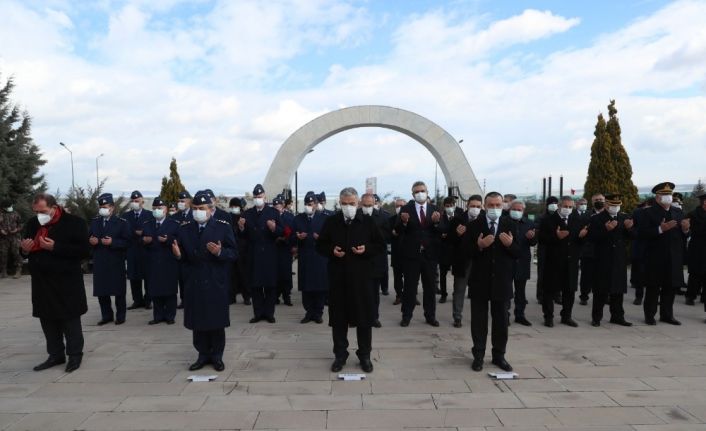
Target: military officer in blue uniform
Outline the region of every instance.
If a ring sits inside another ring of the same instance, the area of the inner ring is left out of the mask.
[[[230,213],[222,209],[218,205],[218,199],[215,194],[211,189],[206,189],[202,191],[210,196],[212,203],[211,208],[212,216],[217,220],[224,221],[232,226],[232,217]]]
[[[327,269],[328,259],[317,252],[316,247],[316,241],[328,216],[316,210],[317,205],[316,194],[311,191],[306,193],[304,200],[304,212],[297,215],[294,220],[292,238],[298,257],[298,266],[297,270],[298,282],[298,288],[302,293],[302,299],[305,315],[301,322],[303,324],[313,321],[319,324],[323,323],[323,313],[328,285],[328,276]]]
[[[149,295],[149,286],[145,278],[147,270],[146,246],[143,240],[144,224],[154,218],[150,212],[143,209],[144,201],[143,196],[140,191],[135,190],[131,194],[130,210],[123,214],[123,217],[129,224],[131,235],[130,245],[127,251],[127,276],[130,281],[133,303],[128,309],[129,310],[140,308],[151,309],[151,301]],[[145,281],[144,286],[144,293],[143,290],[143,281]]]
[[[177,205],[178,212],[172,217],[181,224],[188,222],[193,220],[193,214],[191,210],[192,197],[189,192],[185,190],[179,193]],[[179,309],[183,309],[183,305],[185,285],[184,277],[181,265],[179,265],[179,296],[180,302],[177,308]]]
[[[237,245],[231,226],[225,222],[214,218],[211,213],[213,202],[206,192],[194,195],[193,202],[194,220],[180,226],[176,238],[172,243],[172,253],[185,266],[186,284],[184,318],[184,326],[193,331],[193,344],[198,352],[198,359],[188,368],[191,372],[202,368],[210,362],[216,371],[223,371],[225,367],[222,359],[225,346],[225,328],[230,326],[228,292],[228,270],[237,256]]]
[[[247,246],[247,241],[242,237],[238,239],[238,258],[231,269],[231,280],[230,303],[233,304],[237,302],[237,294],[241,294],[244,305],[251,305],[249,285],[247,278],[248,265]],[[229,203],[229,209],[233,222],[234,233],[237,237],[238,231],[238,222],[242,216],[247,206],[246,200],[241,197],[232,197]]]
[[[109,193],[105,193],[98,197],[99,215],[91,220],[89,231],[89,243],[93,250],[93,293],[98,299],[101,311],[101,320],[96,324],[100,326],[113,321],[118,325],[125,323],[126,313],[126,276],[125,269],[126,251],[130,242],[130,228],[126,220],[116,216],[113,196]],[[115,315],[112,308],[111,296],[115,296]]]
[[[176,237],[180,223],[174,219],[166,216],[167,204],[160,197],[153,199],[152,208],[154,219],[146,222],[144,230],[144,239],[147,243],[148,269],[147,279],[150,287],[150,295],[153,302],[153,319],[147,323],[153,325],[162,322],[169,324],[174,324],[177,306],[177,296],[179,277],[179,265],[171,250],[171,245]]]
[[[276,239],[282,236],[284,231],[277,211],[270,206],[265,205],[265,189],[259,184],[253,188],[253,198],[254,206],[245,211],[244,216],[238,220],[238,237],[244,239],[248,242],[248,255],[249,263],[248,278],[252,300],[254,316],[249,323],[254,323],[265,320],[271,323],[275,323],[274,315],[277,292],[277,252]]]
[[[292,228],[294,221],[294,215],[285,210],[285,200],[282,194],[276,196],[273,202],[273,206],[279,214],[283,229],[283,234],[276,239],[277,249],[277,272],[278,276],[277,285],[277,293],[278,297],[276,304],[280,303],[280,296],[284,305],[292,306],[291,297],[291,292],[293,287],[292,270],[292,264],[293,260],[291,250],[291,240]]]
[[[317,204],[317,209],[323,213],[328,216],[334,215],[336,213],[335,212],[326,208],[326,196],[325,192],[321,191],[317,196],[318,206]]]

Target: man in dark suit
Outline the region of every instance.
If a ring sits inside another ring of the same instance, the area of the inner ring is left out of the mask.
[[[524,215],[525,207],[524,202],[516,200],[511,203],[509,213],[509,217],[516,223],[516,232],[514,236],[519,248],[520,253],[514,265],[513,284],[514,282],[514,310],[515,322],[527,326],[531,326],[525,315],[525,309],[528,302],[526,298],[525,290],[527,281],[530,279],[531,265],[531,248],[537,244],[537,239],[535,225]],[[508,301],[508,311],[510,304]]]
[[[382,205],[382,201],[379,195],[373,194],[375,200],[374,209],[375,214],[385,219],[383,232],[383,236],[387,244],[391,244],[391,234],[392,226],[390,223],[391,214],[384,209]],[[383,296],[389,296],[389,261],[387,249],[386,250],[382,257],[379,258],[381,263],[385,266],[383,278],[380,281],[380,291]]]
[[[448,228],[454,223],[456,216],[462,217],[464,213],[461,209],[456,207],[456,201],[454,197],[446,197],[443,202],[444,208],[444,212],[442,215],[442,221],[447,227],[447,232],[442,233],[441,238],[439,263],[438,267],[439,271],[439,290],[440,296],[439,303],[445,303],[448,295],[447,282],[447,274],[451,271],[454,258],[455,244],[454,232]]]
[[[238,237],[238,258],[233,266],[231,273],[231,282],[232,280],[230,302],[232,304],[237,302],[236,295],[241,294],[244,305],[251,305],[249,285],[247,281],[248,269],[247,241],[242,237]],[[240,218],[243,217],[247,204],[245,199],[240,197],[232,197],[229,203],[229,211],[232,216],[235,236],[238,232],[238,226]]]
[[[408,327],[416,304],[416,297],[418,284],[421,276],[423,293],[423,304],[425,319],[429,325],[438,327],[439,323],[436,317],[435,283],[436,267],[438,263],[441,234],[445,232],[446,227],[437,208],[428,201],[427,188],[423,182],[417,180],[412,187],[413,200],[409,202],[401,209],[395,229],[400,235],[404,269],[404,294],[402,306],[402,319],[400,325],[404,327]]]
[[[374,260],[373,286],[372,286],[375,303],[375,309],[373,326],[378,329],[382,326],[379,320],[379,313],[380,295],[383,287],[386,280],[386,276],[389,271],[387,255],[385,247],[385,252],[377,255]],[[363,194],[360,204],[363,215],[371,217],[380,231],[386,244],[389,236],[389,216],[381,214],[380,210],[375,208],[375,198],[373,194]]]
[[[694,305],[694,302],[700,295],[702,303],[706,294],[706,194],[702,194],[698,196],[699,201],[699,205],[687,215],[691,225],[690,238],[687,255],[688,272],[689,272],[687,296],[686,301],[687,305]]]
[[[448,234],[452,239],[454,246],[453,252],[452,273],[454,277],[452,301],[452,316],[454,321],[453,326],[457,328],[462,327],[462,317],[467,288],[469,281],[472,262],[469,249],[463,245],[463,239],[466,234],[470,224],[480,217],[484,217],[484,213],[482,209],[482,197],[479,195],[471,195],[467,202],[467,211],[455,216],[448,227]]]
[[[405,206],[406,202],[404,199],[398,198],[395,201],[395,214],[390,217],[389,222],[389,226],[393,229],[391,230],[390,249],[390,262],[393,269],[393,286],[395,291],[396,297],[392,305],[397,305],[401,304],[404,290],[404,273],[402,253],[400,247],[400,235],[394,228],[397,223],[401,209]]]
[[[147,263],[146,246],[143,241],[144,226],[146,222],[152,221],[154,218],[150,212],[143,209],[144,201],[143,196],[140,191],[136,190],[131,193],[130,209],[121,216],[129,223],[131,235],[131,242],[127,252],[127,277],[130,281],[133,304],[126,309],[130,310],[139,308],[152,309],[149,293],[148,281],[146,280],[147,270]],[[144,293],[143,290],[143,280],[144,282]]]
[[[657,185],[651,190],[657,197],[656,205],[645,209],[638,226],[638,237],[645,241],[645,277],[646,289],[643,307],[645,316],[645,322],[649,325],[656,325],[655,317],[659,301],[660,321],[675,325],[681,324],[673,315],[673,305],[676,290],[680,288],[683,283],[683,247],[690,230],[690,224],[689,219],[685,219],[681,210],[671,206],[674,184],[670,182],[665,182]]]
[[[536,298],[538,303],[542,304],[544,295],[544,281],[545,279],[544,274],[546,250],[546,246],[540,241],[538,241],[537,252],[537,270],[536,293]],[[540,231],[544,223],[548,223],[549,218],[558,210],[559,199],[554,196],[549,196],[546,200],[545,204],[546,206],[545,212],[538,216],[535,221],[535,225],[538,226]]]
[[[210,362],[216,371],[223,371],[225,367],[222,359],[226,341],[225,328],[229,326],[228,274],[230,265],[237,257],[237,247],[232,228],[228,223],[214,218],[212,214],[212,202],[208,193],[197,193],[193,200],[194,221],[181,225],[176,238],[172,243],[172,254],[183,263],[188,274],[185,296],[184,326],[193,331],[193,344],[198,353],[198,359],[189,367],[190,371],[198,370]]]
[[[503,217],[502,195],[496,192],[489,192],[485,198],[485,217],[480,217],[470,224],[468,231],[464,236],[464,242],[470,251],[473,262],[471,270],[471,330],[473,342],[473,355],[472,370],[482,371],[488,332],[488,310],[492,319],[492,363],[505,371],[512,371],[512,368],[505,358],[505,354],[508,336],[508,317],[506,307],[512,296],[514,262],[520,256],[520,250],[515,237],[516,227],[509,217]]]
[[[274,209],[278,212],[283,229],[282,235],[276,239],[277,251],[277,272],[278,276],[277,285],[277,295],[276,304],[280,304],[280,297],[283,304],[288,306],[292,306],[291,293],[293,286],[292,268],[293,258],[291,250],[291,241],[290,237],[293,231],[294,215],[285,209],[285,200],[284,196],[280,194],[275,197],[272,202]]]
[[[573,327],[579,326],[572,318],[572,310],[578,285],[578,262],[582,243],[588,232],[587,227],[575,212],[573,199],[569,196],[563,196],[560,202],[560,209],[543,221],[540,229],[539,242],[546,246],[543,304],[544,324],[548,327],[553,327],[554,305],[554,296],[557,292],[561,292],[562,298],[561,323]]]
[[[634,236],[633,227],[633,221],[624,213],[620,212],[621,201],[619,195],[610,194],[605,197],[606,209],[596,214],[591,217],[588,236],[594,248],[593,300],[592,315],[592,326],[596,327],[600,325],[605,304],[609,304],[610,314],[610,323],[625,326],[633,326],[630,322],[625,321],[623,303],[624,295],[627,291],[627,276],[626,241]]]
[[[172,217],[181,224],[188,222],[193,220],[193,214],[191,210],[192,197],[188,191],[184,190],[178,194],[177,211]],[[183,309],[183,304],[185,285],[185,276],[183,273],[182,265],[180,263],[179,268],[179,296],[180,302],[177,308],[179,309]]]
[[[580,305],[588,305],[589,294],[593,291],[595,274],[595,261],[594,246],[589,234],[585,239],[581,249],[580,260],[580,277],[579,286],[580,292],[579,297]],[[592,217],[604,211],[605,203],[605,196],[600,193],[596,193],[591,198],[593,208],[585,211],[581,211],[577,209],[577,214],[584,225],[589,225]]]

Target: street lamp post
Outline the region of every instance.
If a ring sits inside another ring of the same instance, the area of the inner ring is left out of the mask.
[[[104,156],[104,153],[101,153],[101,154],[97,156],[95,160],[96,168],[96,191],[99,187],[100,182],[99,179],[99,172],[98,159]]]
[[[67,150],[70,154],[71,165],[72,183],[72,192],[75,188],[75,182],[74,169],[73,156],[72,152],[68,147],[67,145],[62,142],[58,143]]]

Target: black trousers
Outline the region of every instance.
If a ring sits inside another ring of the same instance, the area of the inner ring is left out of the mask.
[[[115,316],[112,307],[111,296],[99,296],[98,299],[101,311],[101,316],[103,320],[113,320],[115,317],[115,320],[125,320],[126,316],[126,295],[120,295],[115,297],[115,308],[116,306]]]
[[[207,331],[193,330],[193,344],[199,355],[199,360],[213,361],[218,360],[222,360],[226,340],[225,335],[225,329],[216,329]]]
[[[439,264],[439,280],[440,294],[444,297],[448,296],[447,285],[447,275],[451,268],[451,264]]]
[[[80,357],[83,353],[84,341],[82,330],[80,317],[76,317],[71,319],[54,319],[40,318],[41,326],[45,336],[47,347],[47,351],[50,356],[61,359],[68,355],[69,357],[76,356]],[[64,346],[64,338],[67,342]]]
[[[595,259],[585,257],[581,258],[580,265],[581,272],[580,279],[580,299],[588,300],[590,294],[593,290],[593,286],[595,266]]]
[[[374,310],[373,314],[375,320],[379,320],[379,310],[380,300],[382,281],[382,277],[372,279],[371,288],[373,291],[374,306]]]
[[[394,276],[393,285],[394,289],[397,297],[402,299],[404,290],[404,272],[400,264],[396,266],[393,266],[393,278]]]
[[[275,304],[277,296],[277,286],[258,286],[251,288],[253,311],[254,309],[254,317],[259,318],[273,318],[275,311]]]
[[[130,284],[133,301],[133,303],[139,306],[145,306],[151,304],[151,299],[149,295],[148,285],[146,280],[144,280],[144,294],[143,291],[143,279],[130,279]]]
[[[177,295],[159,296],[152,297],[153,305],[153,318],[157,321],[172,321],[176,318],[177,300]]]
[[[179,273],[178,284],[178,294],[180,302],[183,302],[185,289],[185,279],[183,273],[183,269],[181,265],[179,265],[179,270],[178,268]]]
[[[374,289],[382,293],[389,292],[389,271],[385,271],[384,274],[379,277],[373,278],[373,285]]]
[[[491,332],[492,354],[493,358],[503,358],[505,354],[508,337],[508,326],[507,301],[496,301],[480,300],[471,298],[471,333],[473,342],[472,353],[475,358],[482,359],[485,355],[488,332],[488,310],[492,321]]]
[[[544,283],[544,263],[546,252],[546,247],[541,244],[537,246],[537,270],[536,293],[536,298],[539,303],[543,303]]]
[[[304,308],[306,312],[306,317],[315,320],[322,318],[326,297],[326,291],[302,291],[302,301]]]
[[[293,282],[291,274],[291,270],[289,276],[289,277],[282,279],[278,280],[277,285],[277,297],[281,296],[283,300],[284,299],[291,299],[291,293],[293,286]]]
[[[347,350],[349,346],[347,335],[348,331],[348,326],[332,326],[333,348],[333,352],[336,358],[339,359],[346,360],[349,355]],[[357,326],[356,329],[358,343],[358,347],[356,354],[359,359],[369,359],[372,348],[372,329],[370,326],[364,327]]]
[[[691,273],[689,273],[687,287],[686,298],[694,300],[699,296],[703,299],[704,292],[706,289],[706,275]]]
[[[592,313],[592,320],[599,322],[603,319],[604,304],[609,304],[609,309],[611,317],[611,320],[618,321],[624,320],[624,316],[625,314],[623,306],[624,295],[622,293],[618,294],[611,294],[607,292],[594,292],[593,296]]]
[[[404,290],[402,304],[402,319],[411,319],[416,305],[416,299],[419,281],[421,276],[423,295],[423,303],[424,315],[427,320],[435,319],[436,304],[435,281],[437,263],[429,258],[424,253],[420,253],[416,259],[411,259],[405,262],[404,271]]]
[[[528,302],[526,298],[526,286],[527,280],[521,279],[523,280],[515,279],[514,282],[514,315],[516,318],[525,316],[525,309]],[[510,305],[508,301],[508,310]]]
[[[563,281],[558,292],[550,292],[545,290],[542,297],[542,304],[543,314],[545,319],[550,319],[554,317],[554,299],[556,294],[561,294],[562,305],[562,309],[560,314],[562,319],[568,319],[572,317],[572,311],[575,299],[575,293],[571,286],[571,282],[569,278],[569,264],[564,264],[552,270],[561,272],[559,275],[559,279]]]
[[[645,295],[643,305],[644,314],[646,320],[654,318],[659,307],[660,318],[666,319],[673,318],[673,306],[675,297],[675,293],[678,287],[671,287],[666,283],[662,286],[647,285],[645,289]]]

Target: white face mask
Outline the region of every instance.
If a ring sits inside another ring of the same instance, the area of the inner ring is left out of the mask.
[[[13,207],[11,206],[9,207],[8,207],[4,210],[7,210],[5,211],[9,213],[14,211]]]
[[[265,203],[264,198],[254,198],[253,201],[255,206],[259,208],[263,207]]]
[[[571,208],[567,208],[563,207],[560,209],[560,213],[562,217],[567,217],[571,214],[573,209]]]
[[[473,207],[472,207],[468,209],[468,213],[471,217],[476,218],[480,214],[481,208]]]
[[[493,221],[497,220],[501,215],[502,213],[502,208],[490,208],[486,210],[487,218]]]
[[[453,207],[446,207],[445,210],[446,213],[449,218],[453,217],[455,213],[455,208]]]
[[[343,214],[346,219],[353,219],[355,216],[357,211],[357,207],[354,205],[342,205],[341,209]]]
[[[203,223],[207,221],[208,217],[209,211],[203,210],[193,210],[193,217],[195,221],[199,223]]]
[[[502,206],[503,210],[508,211],[510,208],[510,203],[508,202],[503,202]]]
[[[399,206],[395,208],[396,214],[399,214],[401,210],[401,206],[400,208]]]
[[[547,210],[551,213],[555,213],[558,208],[558,204],[552,203],[547,206]]]
[[[42,226],[46,224],[51,220],[52,216],[48,214],[40,213],[38,213],[37,216],[38,221],[41,226],[42,224]]]
[[[99,210],[98,212],[100,216],[105,218],[109,217],[111,212],[109,208],[99,208]]]
[[[235,215],[240,215],[241,211],[241,208],[239,207],[231,207],[230,210],[231,213]]]
[[[414,194],[414,198],[417,203],[422,204],[426,202],[427,200],[427,193],[425,192],[418,192]]]
[[[164,218],[164,210],[160,208],[155,208],[157,209],[153,209],[153,215],[156,219],[160,220]]]
[[[317,210],[319,211],[323,211],[324,209],[324,208],[323,204],[319,203],[317,205]]]
[[[362,207],[362,210],[363,214],[368,215],[370,215],[369,216],[373,214],[373,211],[374,207]]]
[[[672,203],[673,199],[672,195],[662,195],[660,198],[660,202],[665,205],[668,205]]]
[[[138,202],[132,201],[130,204],[131,209],[136,211],[140,209],[140,203]]]
[[[523,213],[523,211],[515,210],[510,210],[510,217],[514,220],[518,220],[522,219]]]
[[[587,209],[587,205],[585,204],[581,204],[583,205],[579,205],[578,209],[580,210],[578,211],[585,212]]]
[[[620,210],[620,206],[608,206],[607,210],[610,215],[613,216],[617,215],[618,214]]]
[[[670,205],[673,207],[680,209],[682,209],[682,205],[678,202],[673,201]]]
[[[380,206],[381,205],[376,204],[372,207],[376,210],[379,210]]]
[[[169,210],[169,215],[172,216],[176,214],[176,211],[171,210],[170,212]]]
[[[187,207],[185,202],[179,202],[177,203],[177,207],[180,211],[184,211]]]
[[[305,205],[304,210],[307,215],[312,215],[315,211],[314,206],[312,205]]]

